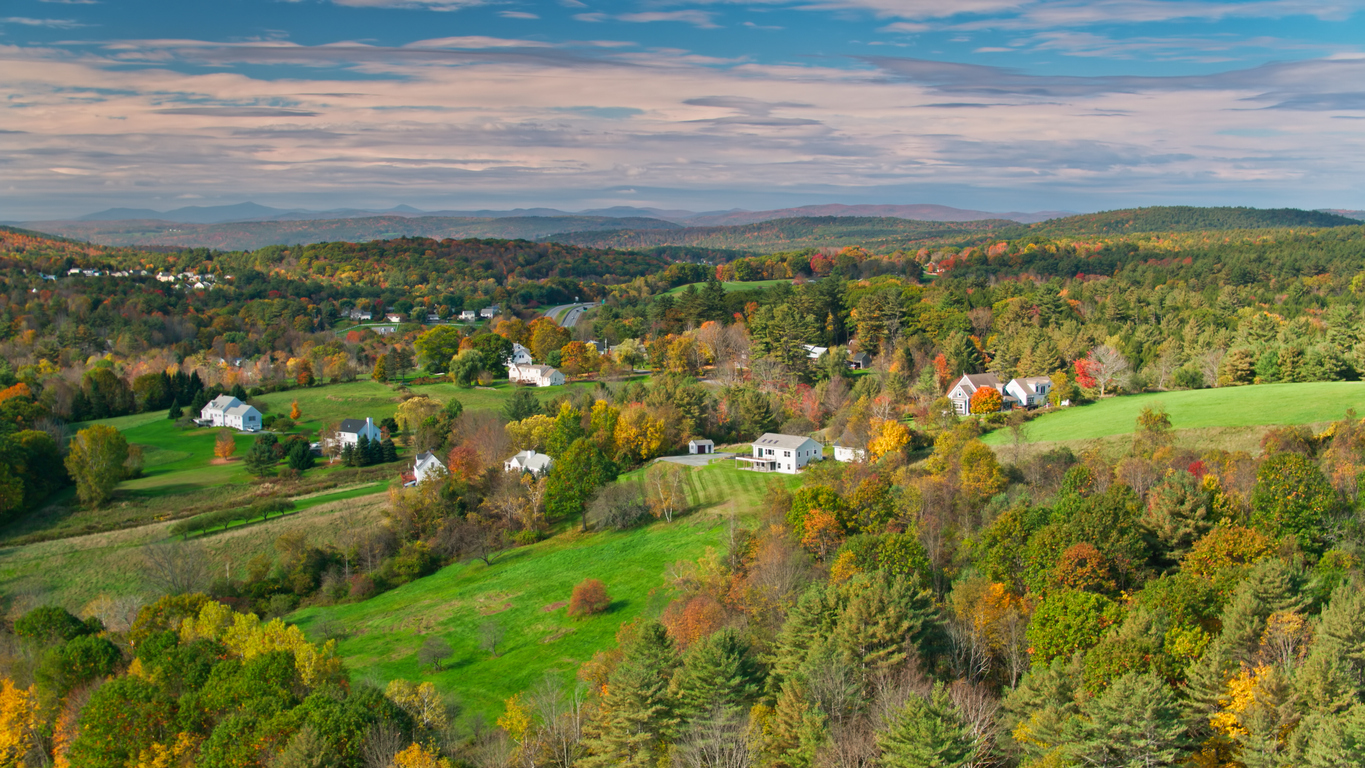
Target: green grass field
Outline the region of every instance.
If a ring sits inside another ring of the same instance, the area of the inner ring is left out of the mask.
[[[1030,443],[1047,442],[1064,443],[1100,439],[1132,433],[1142,407],[1164,407],[1176,430],[1218,430],[1226,436],[1229,431],[1262,432],[1264,427],[1295,424],[1317,424],[1341,419],[1352,408],[1365,415],[1365,382],[1314,382],[1293,384],[1276,384],[1153,393],[1108,398],[1091,404],[1058,410],[1044,415],[1028,423],[1024,432]],[[1005,446],[1011,443],[1010,431],[1002,429],[985,436],[982,440],[990,445]]]
[[[510,551],[489,567],[480,562],[452,565],[435,574],[364,602],[300,611],[291,617],[316,639],[322,627],[341,627],[350,633],[339,645],[354,677],[384,683],[392,679],[431,680],[442,690],[454,693],[467,710],[492,718],[501,713],[504,699],[552,673],[571,681],[579,664],[610,645],[621,623],[664,607],[664,571],[670,563],[697,559],[708,548],[723,548],[730,511],[750,521],[774,482],[794,488],[801,477],[740,472],[724,461],[688,472],[690,496],[696,506],[688,515],[625,532],[565,533],[543,542]],[[614,600],[611,611],[582,621],[567,617],[565,606],[574,585],[588,577],[602,580]],[[433,634],[443,637],[455,651],[445,670],[433,674],[419,669],[416,654],[426,637]],[[497,658],[479,648],[480,626],[489,621],[500,623],[506,634]]]
[[[791,279],[774,279],[772,280],[764,280],[741,282],[725,282],[721,284],[727,292],[758,290],[780,284],[792,283]],[[694,285],[699,291],[706,283],[693,283],[675,287],[664,293],[664,295],[674,295],[684,292],[689,285]]]

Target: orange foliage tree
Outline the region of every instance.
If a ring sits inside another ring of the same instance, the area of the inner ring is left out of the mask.
[[[476,448],[468,444],[461,444],[451,450],[448,456],[447,466],[450,474],[455,477],[467,481],[471,481],[478,477],[484,470],[483,462]]]
[[[674,600],[664,611],[660,620],[679,649],[685,649],[696,641],[708,636],[724,626],[727,617],[725,608],[709,594],[697,594],[685,600]]]
[[[225,429],[219,432],[215,442],[214,453],[218,458],[226,460],[234,454],[236,449],[236,444],[234,439],[229,431]]]
[[[844,540],[843,527],[835,515],[821,509],[812,509],[806,514],[801,541],[802,546],[822,561],[837,550]]]
[[[296,421],[301,417],[302,413],[297,400],[291,402],[291,409],[289,415],[289,419]]]
[[[14,397],[32,397],[32,391],[26,383],[20,382],[0,391],[0,403]]]
[[[1002,394],[994,387],[984,386],[976,390],[970,398],[970,413],[975,414],[986,414],[999,412],[1003,404]]]
[[[574,587],[567,612],[569,616],[582,617],[598,614],[605,612],[610,605],[611,599],[603,583],[595,579],[586,579]]]

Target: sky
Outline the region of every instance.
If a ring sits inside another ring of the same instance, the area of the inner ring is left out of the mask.
[[[244,202],[315,209],[409,205],[428,210],[549,206],[573,211],[617,205],[697,210],[764,209],[823,203],[938,204],[989,211],[1094,210],[1169,204],[1365,209],[1365,0],[148,0],[3,0],[0,4],[0,220],[60,219],[114,206],[166,209]]]

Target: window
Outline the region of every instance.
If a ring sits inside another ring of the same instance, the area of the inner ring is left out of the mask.
[[[791,457],[791,451],[784,451],[784,457],[789,458]]]

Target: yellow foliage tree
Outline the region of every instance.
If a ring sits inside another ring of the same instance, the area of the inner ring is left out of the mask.
[[[623,457],[633,462],[645,462],[661,454],[667,427],[663,420],[652,415],[646,407],[635,403],[623,409],[616,423],[614,438],[618,456]]]
[[[882,456],[901,451],[910,441],[910,432],[904,424],[898,421],[886,419],[875,418],[871,420],[872,438],[868,444],[868,448],[874,459],[880,459]]]
[[[495,723],[507,733],[517,744],[521,744],[532,724],[531,714],[522,702],[520,692],[507,699],[505,703],[505,710]]]
[[[510,422],[504,427],[516,450],[531,450],[544,451],[550,435],[554,427],[554,419],[544,414],[536,414],[520,421]]]
[[[961,490],[971,500],[977,503],[981,503],[1004,490],[1007,485],[1007,481],[994,453],[990,448],[977,440],[972,440],[963,449],[960,459],[960,476]]]
[[[293,400],[291,404],[291,409],[289,415],[289,419],[296,421],[301,417],[302,413],[297,400]]]
[[[397,754],[393,759],[392,768],[451,768],[451,763],[447,760],[442,758],[418,743],[413,743],[407,748]]]
[[[406,432],[415,430],[425,419],[441,412],[443,408],[441,403],[426,396],[412,397],[400,404],[394,417],[399,429]]]
[[[429,732],[437,732],[444,729],[448,723],[448,716],[446,707],[434,685],[430,682],[416,684],[400,678],[390,682],[386,688],[385,695],[408,714],[418,726]]]
[[[21,765],[35,743],[35,736],[39,723],[37,693],[35,687],[31,686],[26,689],[19,688],[7,677],[0,680],[0,766]]]
[[[276,651],[293,653],[296,668],[305,684],[311,687],[339,678],[343,672],[341,659],[337,653],[335,640],[329,640],[320,646],[309,643],[298,626],[288,625],[278,618],[263,624],[257,615],[237,613],[224,604],[214,601],[205,604],[198,616],[184,621],[180,630],[181,641],[187,643],[202,639],[216,640],[223,643],[231,653],[245,660]]]
[[[134,768],[178,768],[191,762],[186,759],[192,757],[203,738],[181,731],[173,742],[168,744],[154,743],[149,747],[141,750],[135,762],[130,765]]]

